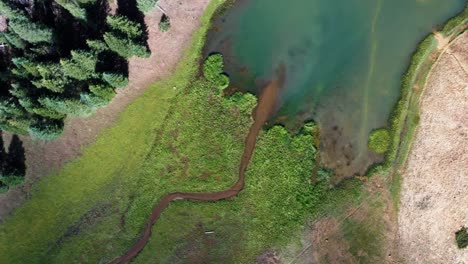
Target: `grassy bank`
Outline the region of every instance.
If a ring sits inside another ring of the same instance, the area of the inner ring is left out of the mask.
[[[373,172],[389,169],[393,170],[393,183],[391,187],[391,192],[394,197],[395,205],[398,205],[399,199],[399,193],[401,178],[397,171],[403,167],[406,161],[411,148],[411,144],[419,122],[420,105],[420,101],[426,82],[428,76],[433,66],[442,51],[438,49],[438,42],[434,34],[430,34],[420,43],[411,58],[407,72],[402,78],[401,95],[399,100],[395,106],[390,121],[390,130],[391,138],[390,149],[386,154],[386,158],[384,164],[373,170]],[[440,33],[446,37],[450,37],[451,41],[465,30],[468,20],[468,3],[462,12],[449,20],[441,28]]]

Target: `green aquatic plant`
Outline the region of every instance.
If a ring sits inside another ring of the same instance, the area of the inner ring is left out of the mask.
[[[229,84],[229,77],[223,71],[224,63],[222,54],[217,53],[215,54],[211,54],[205,61],[203,67],[203,72],[206,79],[214,84],[221,89],[222,89],[226,88]]]
[[[385,153],[389,149],[390,143],[390,139],[391,139],[389,131],[387,129],[381,128],[382,129],[377,129],[372,131],[369,136],[369,142],[368,144],[369,148],[379,154],[381,154]]]

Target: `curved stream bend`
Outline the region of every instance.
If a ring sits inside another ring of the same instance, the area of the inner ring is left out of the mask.
[[[126,253],[110,262],[110,264],[116,264],[127,263],[132,259],[137,256],[140,251],[144,248],[151,234],[151,228],[159,218],[164,209],[173,201],[183,199],[198,201],[215,201],[230,198],[237,195],[244,187],[245,183],[245,173],[256,144],[256,139],[262,127],[275,109],[276,104],[279,91],[284,81],[284,67],[281,66],[277,78],[269,83],[261,92],[257,106],[254,111],[254,124],[252,125],[245,141],[245,146],[239,169],[239,177],[237,181],[232,187],[225,191],[204,193],[194,193],[176,192],[168,194],[159,201],[153,209],[142,235],[138,240]]]

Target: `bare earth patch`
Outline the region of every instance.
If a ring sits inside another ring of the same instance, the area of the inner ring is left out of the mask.
[[[150,58],[145,59],[137,58],[130,59],[129,66],[129,74],[130,84],[125,88],[120,90],[115,99],[106,107],[98,110],[93,116],[86,118],[71,118],[67,120],[64,134],[60,139],[49,142],[35,141],[28,137],[22,137],[26,153],[27,179],[26,185],[11,190],[5,195],[0,195],[0,222],[16,207],[20,205],[26,198],[28,191],[36,180],[60,168],[67,162],[80,155],[84,147],[93,142],[101,131],[114,123],[123,109],[153,83],[167,76],[173,71],[190,41],[193,33],[199,26],[199,20],[210,0],[159,0],[159,4],[171,19],[171,29],[164,33],[159,31],[158,26],[162,13],[156,8],[144,17],[148,30],[148,43],[152,53]]]
[[[399,218],[400,253],[407,263],[452,263],[457,264],[468,263],[468,249],[458,250],[455,241],[455,233],[463,225],[468,226],[468,75],[466,71],[468,67],[468,32],[466,32],[452,43],[441,56],[428,78],[421,103],[421,113],[419,126],[408,161],[402,184]]]

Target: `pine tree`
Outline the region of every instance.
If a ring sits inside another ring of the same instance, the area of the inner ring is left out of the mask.
[[[8,30],[5,32],[0,32],[0,35],[1,41],[7,43],[11,46],[18,49],[22,49],[26,48],[26,42],[21,39],[17,34]]]
[[[144,13],[147,13],[154,9],[157,3],[157,0],[137,0],[137,6],[140,11]]]
[[[89,86],[89,89],[93,94],[110,101],[115,95],[116,94],[114,90],[111,86],[104,84],[95,84]]]
[[[111,29],[111,31],[104,34],[104,40],[111,50],[112,50],[121,56],[125,58],[129,58],[134,56],[141,57],[149,57],[150,53],[146,46],[140,43],[141,36],[143,33],[141,27],[138,23],[131,21],[125,16],[109,16],[107,19],[107,23]]]
[[[71,84],[71,81],[64,75],[63,70],[60,64],[50,63],[46,64],[44,63],[38,65],[37,68],[39,74],[41,78],[40,79],[31,81],[36,87],[49,89],[51,91],[59,93],[63,92],[67,86]]]
[[[89,51],[79,50],[71,51],[72,59],[62,59],[60,62],[63,68],[63,72],[65,76],[79,80],[84,80],[92,78],[97,76],[95,71],[97,60],[97,56]]]
[[[127,59],[134,56],[146,58],[150,56],[148,49],[144,45],[140,44],[136,41],[112,32],[108,32],[104,34],[104,39],[109,48],[121,56]]]
[[[117,31],[125,35],[129,38],[137,38],[141,37],[142,33],[141,25],[136,22],[130,21],[127,17],[118,15],[120,16],[108,16],[106,20],[106,21],[108,25],[112,30]]]
[[[29,128],[29,132],[33,137],[44,140],[52,140],[58,138],[63,132],[64,127],[64,123],[63,120],[51,119],[37,119]]]
[[[89,48],[95,53],[99,53],[109,49],[109,48],[105,42],[101,40],[87,40],[86,42]]]
[[[38,99],[41,105],[47,108],[57,112],[65,115],[84,116],[88,116],[92,113],[92,109],[91,109],[85,104],[78,99],[71,98],[51,97],[43,97]]]
[[[103,80],[104,80],[110,85],[115,88],[122,88],[128,85],[128,78],[121,74],[115,73],[103,73]]]
[[[77,18],[84,20],[88,19],[87,18],[86,14],[86,10],[84,8],[80,7],[79,3],[69,0],[55,0],[56,2],[69,12],[70,12],[70,14]]]
[[[11,19],[8,24],[9,28],[14,32],[22,39],[30,43],[41,43],[39,42],[52,43],[53,41],[53,33],[51,29],[43,25],[36,23],[31,22],[27,17],[23,16],[19,16]]]

